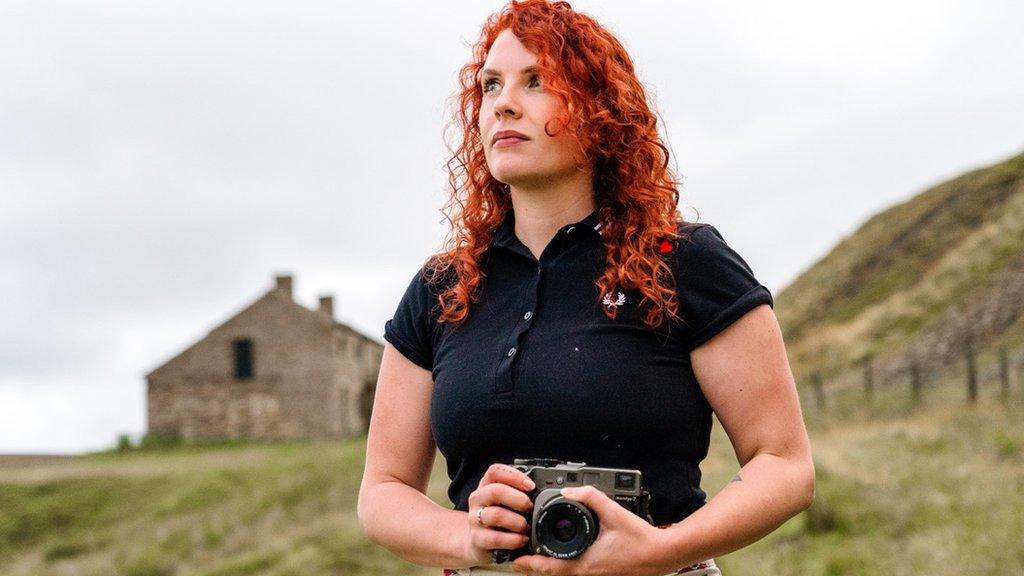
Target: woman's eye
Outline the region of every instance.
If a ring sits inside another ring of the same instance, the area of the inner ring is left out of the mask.
[[[482,85],[482,90],[484,93],[491,92],[490,88],[492,83],[496,82],[496,78],[491,78],[484,81]],[[530,87],[540,87],[540,76],[535,74],[530,77]]]

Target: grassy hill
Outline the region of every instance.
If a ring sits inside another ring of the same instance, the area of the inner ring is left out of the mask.
[[[439,575],[439,570],[412,566],[364,539],[358,527],[354,506],[363,465],[365,438],[341,442],[244,443],[93,455],[28,463],[0,464],[0,575],[162,576],[327,575]],[[1024,439],[1024,410],[1018,402],[1006,407],[984,401],[974,408],[940,404],[907,417],[811,427],[819,480],[816,505],[755,545],[719,559],[725,574],[818,575],[968,575],[1024,573]],[[710,458],[703,463],[705,487],[713,497],[738,469],[726,436],[716,423]],[[439,455],[429,492],[434,500],[446,506],[443,460]]]
[[[1024,345],[1024,314],[1020,314],[1024,297],[1024,153],[993,165],[975,170],[930,188],[907,201],[876,214],[777,295],[777,313],[785,335],[791,363],[799,381],[804,382],[813,370],[829,377],[848,371],[867,356],[889,361],[912,354],[941,370],[947,358],[956,353],[968,332],[983,348],[1007,345],[1016,349]]]

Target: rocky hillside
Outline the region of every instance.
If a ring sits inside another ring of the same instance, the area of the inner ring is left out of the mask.
[[[924,370],[939,371],[964,357],[962,351],[968,340],[980,351],[1006,345],[1020,364],[1024,344],[1024,152],[992,166],[976,169],[926,190],[907,201],[876,214],[778,294],[776,311],[784,332],[794,373],[802,385],[816,369],[828,379],[849,372],[866,358],[872,358],[877,371],[902,371],[913,358]]]

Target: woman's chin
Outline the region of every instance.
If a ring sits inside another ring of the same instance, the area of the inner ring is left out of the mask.
[[[535,185],[539,181],[543,181],[545,173],[537,170],[535,166],[523,166],[526,163],[516,162],[514,166],[510,163],[504,165],[500,164],[490,171],[498,181],[515,187]]]

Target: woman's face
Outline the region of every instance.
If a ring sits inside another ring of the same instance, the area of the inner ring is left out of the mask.
[[[545,124],[556,117],[563,108],[557,97],[544,89],[537,71],[531,69],[537,62],[535,54],[529,51],[510,30],[506,29],[499,34],[488,53],[479,80],[483,95],[479,124],[486,160],[492,176],[500,182],[516,187],[542,188],[562,178],[577,174],[578,142],[569,135],[560,121],[550,122],[549,131],[557,133],[552,137],[545,134]],[[515,131],[526,137],[495,141],[495,136],[502,131]]]

